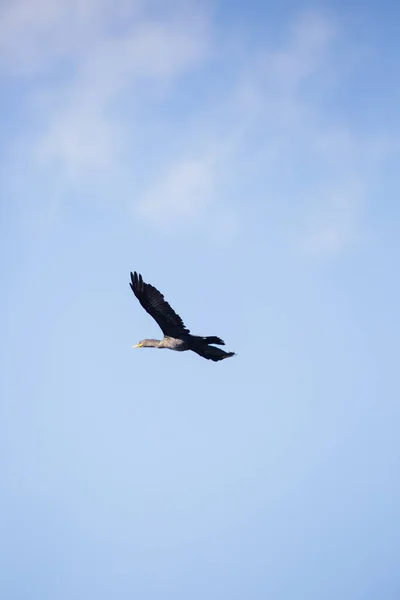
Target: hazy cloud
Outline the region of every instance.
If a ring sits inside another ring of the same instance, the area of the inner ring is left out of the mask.
[[[293,204],[297,230],[292,233],[299,247],[313,253],[338,253],[360,237],[360,221],[370,179],[377,164],[371,159],[376,140],[360,138],[347,127],[332,125],[319,98],[334,69],[336,47],[341,44],[339,25],[315,12],[303,14],[282,32],[281,42],[274,47],[251,44],[229,57],[223,53],[224,31],[214,31],[211,17],[195,3],[162,5],[158,3],[63,0],[15,0],[0,8],[0,32],[3,50],[0,66],[4,76],[24,77],[30,81],[28,102],[35,119],[33,128],[16,136],[17,155],[28,163],[27,172],[38,171],[43,177],[56,176],[61,188],[72,184],[98,190],[103,179],[126,182],[127,191],[122,201],[149,225],[165,230],[207,224],[210,236],[217,225],[229,240],[237,233],[241,214],[247,202],[265,203],[264,190],[273,187],[275,196],[267,199],[276,209],[289,198]],[[198,88],[205,94],[201,104],[197,103],[186,78],[214,65],[211,58],[222,60],[217,75],[205,71]],[[168,99],[178,92],[179,101],[193,117],[184,119],[167,111]],[[232,207],[231,197],[238,185],[251,185],[252,192]],[[131,195],[132,172],[136,172],[134,202]],[[224,64],[229,59],[229,69],[225,78]]]

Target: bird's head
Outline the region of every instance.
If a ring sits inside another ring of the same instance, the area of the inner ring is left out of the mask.
[[[149,339],[145,339],[138,342],[135,346],[131,346],[134,348],[151,347],[158,347],[159,343],[159,341],[157,340]]]

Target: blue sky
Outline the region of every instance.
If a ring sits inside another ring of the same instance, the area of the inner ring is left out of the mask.
[[[218,2],[98,0],[13,0],[0,7],[0,132],[2,309],[0,449],[1,488],[0,595],[8,600],[159,599],[397,600],[400,593],[399,385],[398,381],[400,208],[399,197],[399,8],[359,2],[305,3]],[[194,334],[221,336],[239,356],[215,365],[189,353],[130,349],[141,338],[159,336],[158,327],[133,298],[128,285],[130,270],[137,270],[164,293]]]

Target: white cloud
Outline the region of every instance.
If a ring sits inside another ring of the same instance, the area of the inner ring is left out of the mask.
[[[117,151],[116,130],[99,110],[81,110],[76,113],[71,109],[63,114],[58,116],[51,122],[47,131],[35,148],[35,156],[38,166],[45,169],[52,163],[56,166],[61,166],[62,170],[70,180],[77,180],[84,169],[87,176],[92,168],[96,171],[113,167],[113,161]]]
[[[193,31],[175,33],[175,24],[156,26],[150,24],[130,33],[127,37],[121,40],[104,42],[86,57],[71,83],[56,94],[56,104],[49,117],[46,129],[37,141],[34,152],[36,158],[42,167],[54,161],[68,176],[84,175],[86,170],[112,168],[119,156],[122,144],[121,122],[112,110],[112,104],[127,91],[140,94],[138,88],[147,86],[145,79],[153,79],[164,84],[184,71],[198,61],[202,52],[202,44]],[[132,101],[133,112],[135,105],[135,97]]]
[[[161,227],[174,225],[178,222],[187,222],[199,217],[213,200],[214,190],[214,176],[211,164],[204,160],[186,160],[173,166],[152,186],[146,191],[135,207],[145,218]]]
[[[119,158],[122,142],[120,132],[121,122],[112,110],[113,104],[124,94],[132,94],[132,106],[135,107],[135,93],[140,96],[150,80],[154,80],[159,84],[165,85],[202,59],[205,49],[202,25],[197,22],[188,27],[173,21],[162,24],[141,21],[133,25],[122,37],[101,39],[86,51],[72,77],[46,99],[53,104],[47,124],[34,149],[35,155],[41,166],[54,161],[67,175],[76,177],[80,171],[111,168]]]
[[[291,36],[287,43],[287,47],[280,51],[269,53],[266,57],[266,72],[269,79],[280,93],[285,92],[291,94],[295,93],[305,80],[324,64],[326,51],[329,44],[333,39],[334,31],[332,24],[318,14],[308,13],[301,16],[290,28]]]
[[[263,130],[274,129],[272,136],[260,149],[264,157],[270,157],[272,161],[281,160],[282,150],[279,138],[284,132],[286,144],[292,137],[287,127],[297,117],[301,107],[296,96],[298,88],[323,60],[323,53],[332,35],[332,29],[325,20],[315,16],[309,15],[301,18],[294,28],[286,50],[281,52],[257,55],[253,65],[253,53],[245,63],[243,71],[239,71],[233,89],[227,89],[211,120],[208,114],[203,115],[200,125],[187,135],[185,157],[179,157],[160,174],[157,182],[149,187],[134,204],[134,209],[158,227],[192,223],[207,213],[208,229],[213,238],[231,239],[238,230],[238,220],[229,208],[221,206],[217,199],[226,196],[231,185],[231,180],[241,176],[244,149],[252,142],[255,129]],[[201,159],[190,159],[195,152],[200,152]],[[210,123],[215,125],[214,131],[210,127]]]
[[[10,73],[17,74],[33,75],[46,70],[62,58],[78,57],[99,33],[104,26],[104,21],[107,4],[106,0],[11,0],[2,3],[0,9],[0,36],[2,49],[0,63],[3,70]]]
[[[335,255],[339,253],[345,248],[352,245],[359,240],[359,223],[362,210],[364,192],[361,182],[355,181],[347,181],[341,186],[337,186],[332,182],[328,189],[321,189],[314,207],[310,211],[304,228],[304,232],[299,241],[300,246],[308,253],[312,255]]]
[[[194,2],[171,4],[120,1],[113,5],[109,0],[15,0],[1,9],[0,32],[3,36],[3,72],[31,75],[43,70],[52,75],[35,80],[31,102],[37,118],[31,146],[24,137],[20,145],[28,149],[31,169],[55,174],[59,182],[99,189],[102,179],[120,178],[126,183],[125,203],[149,225],[160,229],[198,227],[213,236],[218,229],[229,240],[237,232],[246,203],[272,203],[276,212],[286,201],[293,204],[297,230],[292,233],[300,248],[312,253],[338,253],[358,239],[360,218],[374,163],[372,157],[375,140],[358,138],[348,127],[331,126],[319,99],[325,84],[331,85],[338,31],[331,21],[316,13],[303,14],[287,29],[280,46],[251,46],[226,57],[223,30],[213,37],[211,20]],[[184,75],[197,75],[210,56],[219,60],[209,66],[217,69],[195,83],[203,99],[200,105]],[[166,114],[164,105],[175,92],[192,118]],[[252,193],[232,206],[231,199],[244,180],[252,185]],[[268,188],[274,188],[274,197],[263,198]]]
[[[330,67],[335,58],[334,45],[337,41],[336,26],[317,14],[306,14],[291,27],[291,36],[280,50],[263,53],[239,80],[236,95],[241,111],[241,121],[245,124],[239,144],[246,148],[244,161],[257,162],[260,183],[281,177],[282,182],[271,186],[275,195],[264,200],[274,205],[289,203],[293,206],[291,221],[287,223],[287,230],[291,232],[296,252],[300,250],[312,255],[337,255],[360,240],[363,209],[368,195],[368,184],[375,176],[377,151],[382,156],[390,144],[371,137],[358,137],[349,128],[328,122],[316,99],[326,84],[332,86],[332,73]]]

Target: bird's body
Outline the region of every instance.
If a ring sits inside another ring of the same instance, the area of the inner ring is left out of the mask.
[[[189,330],[185,326],[182,320],[165,300],[163,295],[153,286],[144,282],[141,275],[136,272],[131,273],[130,287],[144,309],[153,317],[160,327],[164,334],[163,340],[145,339],[138,343],[135,347],[141,347],[164,348],[182,352],[183,351],[191,350],[203,357],[216,362],[232,356],[236,353],[225,351],[210,344],[224,345],[224,342],[219,337],[213,336],[204,337],[191,335]]]
[[[141,341],[138,345],[141,347],[154,347],[164,349],[171,349],[176,351],[180,351],[189,350],[188,345],[186,341],[180,339],[174,338],[168,336],[164,336],[162,340],[150,339],[146,339]]]

